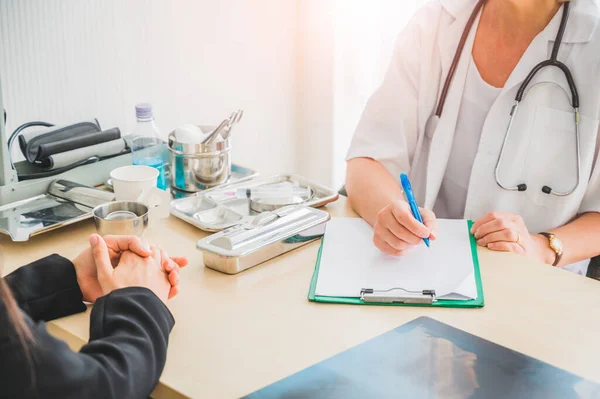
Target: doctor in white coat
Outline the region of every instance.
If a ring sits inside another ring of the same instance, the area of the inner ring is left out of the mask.
[[[374,244],[388,254],[401,255],[415,245],[423,245],[423,237],[435,238],[435,218],[463,218],[476,220],[472,230],[479,244],[495,251],[511,251],[582,274],[586,273],[590,258],[600,254],[600,137],[599,133],[600,101],[600,2],[596,0],[486,0],[437,0],[429,3],[419,11],[398,38],[391,64],[382,84],[368,102],[354,136],[348,156],[347,192],[354,209],[374,227]],[[412,216],[399,184],[400,172],[409,174],[425,223],[420,225]],[[553,57],[566,66],[576,89],[575,94],[563,69],[555,66],[542,67],[529,82],[524,82],[536,65]],[[524,90],[507,135],[512,110],[522,85]],[[561,24],[565,27],[561,41],[556,45]],[[462,37],[464,48],[457,52]]]

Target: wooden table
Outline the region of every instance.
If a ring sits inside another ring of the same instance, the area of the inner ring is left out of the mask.
[[[163,246],[169,253],[188,256],[191,264],[181,272],[181,293],[168,304],[177,321],[171,335],[167,363],[153,397],[234,398],[247,394],[416,318],[425,315],[600,383],[600,316],[600,282],[534,262],[516,255],[479,251],[486,306],[481,309],[462,309],[403,307],[371,307],[309,303],[307,295],[319,244],[313,243],[235,276],[224,275],[203,267],[202,254],[195,249],[195,242],[206,234],[173,216],[155,225],[147,234],[148,239]],[[5,274],[28,262],[55,252],[73,258],[87,243],[87,236],[94,232],[93,222],[82,223],[36,237],[25,243],[13,243],[6,237],[0,238]],[[54,321],[48,325],[52,333],[68,341],[74,349],[88,341],[89,314],[85,313]],[[336,216],[356,216],[342,197],[338,202],[325,208]]]

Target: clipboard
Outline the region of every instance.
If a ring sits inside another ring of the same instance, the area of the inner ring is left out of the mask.
[[[319,273],[323,244],[326,236],[323,237],[318,253],[317,259],[309,290],[308,299],[313,302],[358,305],[399,306],[424,306],[441,307],[464,308],[478,308],[484,306],[484,296],[481,278],[479,262],[475,237],[470,233],[470,244],[471,252],[474,268],[474,273],[477,291],[477,298],[468,300],[459,300],[437,299],[435,295],[435,291],[425,289],[421,291],[408,291],[399,287],[385,290],[367,289],[363,289],[360,297],[348,297],[318,296],[315,294]],[[468,229],[472,228],[473,222],[468,220]]]

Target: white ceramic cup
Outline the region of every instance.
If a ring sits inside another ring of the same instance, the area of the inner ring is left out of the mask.
[[[110,174],[114,193],[117,201],[135,201],[143,203],[149,207],[151,216],[166,217],[169,213],[169,202],[170,198],[169,193],[156,187],[159,174],[157,169],[148,166],[140,165],[132,165],[115,168]]]
[[[157,186],[157,182],[159,174],[158,170],[149,166],[137,165],[131,165],[117,168],[111,171],[110,175],[112,182],[113,188],[117,201],[136,201],[141,196],[143,192]]]

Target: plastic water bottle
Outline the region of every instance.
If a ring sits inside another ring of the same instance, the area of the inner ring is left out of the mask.
[[[135,105],[137,123],[132,134],[131,143],[132,156],[134,165],[144,165],[156,168],[159,172],[157,187],[166,190],[167,186],[163,153],[163,143],[159,132],[154,121],[153,113],[151,104],[145,103]]]

